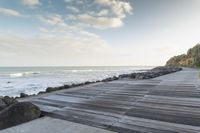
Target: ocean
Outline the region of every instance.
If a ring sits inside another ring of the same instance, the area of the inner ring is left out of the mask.
[[[75,83],[80,83],[88,81],[95,81],[104,79],[109,77],[121,75],[119,74],[126,74],[141,71],[145,71],[145,70],[153,68],[154,67],[146,67],[148,66],[140,67],[142,66],[138,67],[126,66],[128,67],[0,67],[0,96],[19,96],[21,92],[22,93],[31,94],[36,94],[41,91],[43,91],[48,87],[54,87],[63,85],[67,84],[69,85]]]

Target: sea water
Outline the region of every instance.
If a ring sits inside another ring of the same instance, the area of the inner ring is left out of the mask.
[[[126,74],[140,71],[144,71],[148,69],[151,69],[153,67],[0,67],[0,96],[6,96],[4,95],[13,96],[19,96],[20,93],[32,94],[36,94],[41,91],[43,91],[48,87],[54,87],[63,85],[67,84],[69,85],[75,83],[82,83],[88,81],[95,81],[104,79],[109,77],[121,75],[119,74]]]

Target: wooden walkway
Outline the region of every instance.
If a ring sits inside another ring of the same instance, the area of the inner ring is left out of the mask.
[[[195,133],[200,133],[200,80],[198,77],[199,72],[194,69],[185,69],[182,71],[149,80],[120,80],[104,83],[99,83],[86,86],[69,89],[39,96],[34,98],[28,99],[41,108],[44,114],[51,117],[79,123],[122,133]]]

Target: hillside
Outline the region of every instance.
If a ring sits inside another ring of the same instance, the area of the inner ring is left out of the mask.
[[[200,44],[198,44],[192,48],[190,48],[187,52],[187,54],[183,54],[176,56],[173,57],[168,60],[166,64],[168,66],[177,66],[192,67],[200,67]]]

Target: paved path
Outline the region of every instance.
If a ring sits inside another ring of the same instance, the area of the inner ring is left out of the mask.
[[[182,71],[170,74],[149,80],[120,80],[104,83],[100,83],[81,87],[67,90],[60,91],[30,99],[32,102],[40,107],[46,116],[82,124],[94,127],[117,132],[129,133],[200,133],[200,80],[198,77],[199,72],[194,69],[186,68]]]
[[[37,119],[33,121],[29,122],[13,127],[3,130],[0,131],[0,133],[114,133],[114,132],[93,127],[81,124],[71,122],[63,120],[53,118],[49,117],[42,117],[44,118]]]

